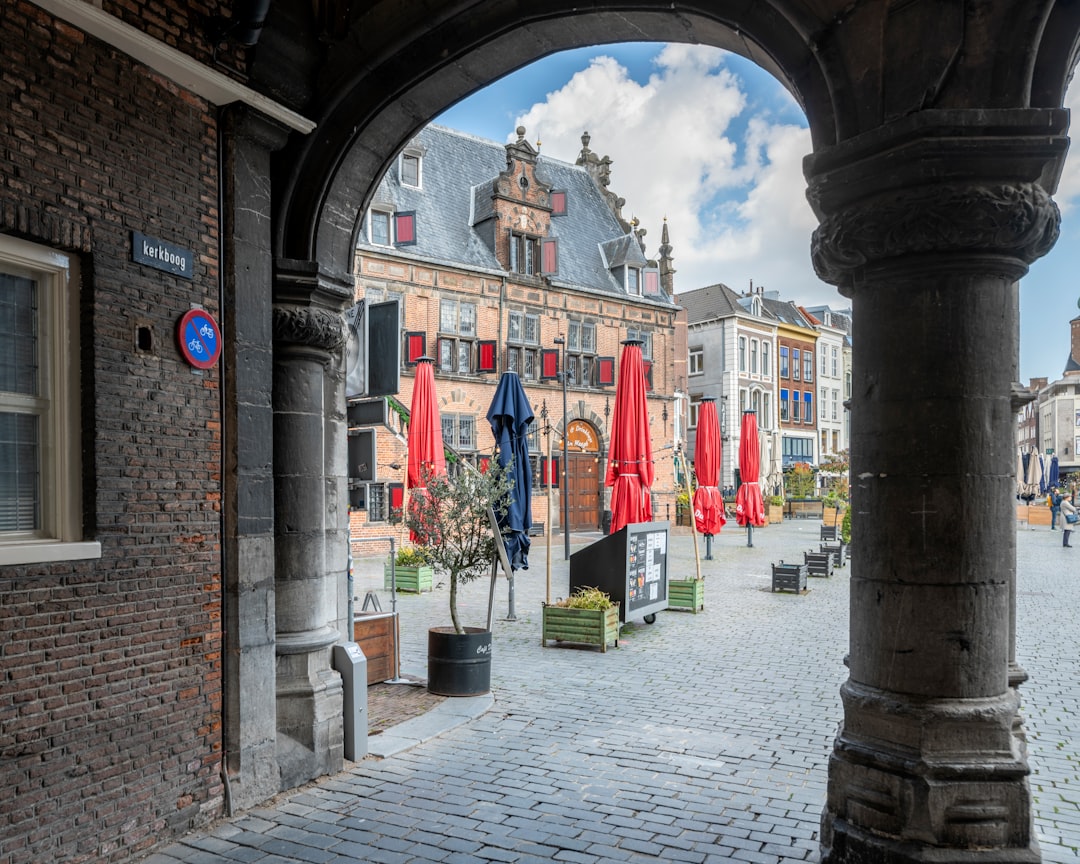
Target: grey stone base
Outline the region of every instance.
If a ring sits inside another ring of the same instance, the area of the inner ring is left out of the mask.
[[[822,820],[823,863],[832,864],[914,864],[918,862],[1038,862],[1040,858],[1034,836],[1026,754],[1022,738],[1018,737],[1018,696],[1013,690],[992,698],[914,700],[847,681],[841,690],[846,714],[830,761],[828,797]]]

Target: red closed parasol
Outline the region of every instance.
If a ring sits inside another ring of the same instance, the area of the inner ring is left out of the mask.
[[[617,381],[608,465],[605,483],[611,488],[611,534],[629,524],[652,521],[651,497],[650,492],[654,476],[648,418],[644,370],[640,340],[626,340],[623,345]]]
[[[410,412],[408,432],[408,454],[406,484],[413,502],[426,493],[426,478],[446,474],[446,467],[441,425],[435,390],[433,358],[421,357],[417,362]],[[426,542],[412,530],[409,537],[415,542]]]
[[[756,412],[749,410],[743,413],[740,436],[739,455],[740,485],[736,494],[736,521],[741,526],[746,526],[748,530],[748,545],[752,545],[752,527],[764,525],[764,506],[759,482],[760,454],[756,416]]]
[[[722,449],[721,435],[715,399],[707,398],[701,400],[698,416],[694,452],[694,464],[698,485],[694,493],[693,506],[696,529],[707,537],[718,533],[726,522],[723,499],[718,487]]]

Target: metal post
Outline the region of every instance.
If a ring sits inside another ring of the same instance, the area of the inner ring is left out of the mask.
[[[561,368],[560,377],[562,384],[563,412],[562,447],[563,455],[561,496],[563,504],[563,510],[564,560],[569,560],[570,554],[568,475],[567,457],[568,453],[567,418],[567,380],[565,340],[561,337],[556,337],[552,342],[561,348]]]

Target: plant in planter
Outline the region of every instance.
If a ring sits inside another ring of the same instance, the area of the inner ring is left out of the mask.
[[[841,541],[846,545],[850,545],[851,541],[852,513],[851,508],[848,507],[843,517],[841,525],[840,536]]]
[[[390,590],[395,584],[397,592],[410,592],[419,593],[432,590],[434,569],[428,561],[423,548],[403,546],[397,550],[392,567],[388,560],[384,568],[384,588]]]
[[[767,498],[766,503],[766,515],[769,523],[781,523],[783,515],[784,499],[782,495],[772,495]]]
[[[619,605],[606,593],[595,588],[579,588],[567,599],[543,606],[542,643],[546,648],[548,640],[600,646],[602,652],[606,652],[608,644],[614,642],[617,648],[619,631]]]
[[[490,690],[491,634],[486,627],[465,627],[459,622],[458,595],[460,587],[489,571],[496,553],[489,512],[493,510],[498,514],[505,509],[511,483],[508,472],[493,462],[485,474],[466,469],[453,477],[446,475],[425,477],[425,494],[415,496],[406,516],[406,524],[416,537],[415,541],[425,560],[448,578],[451,627],[430,627],[428,642],[428,691],[442,695],[459,696],[484,694]]]

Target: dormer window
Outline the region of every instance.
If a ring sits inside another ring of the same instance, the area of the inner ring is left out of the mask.
[[[400,158],[400,177],[402,185],[417,188],[421,188],[421,155],[415,152],[403,152]]]
[[[633,267],[626,267],[626,287],[627,293],[636,296],[641,296],[641,269]]]
[[[515,273],[532,276],[549,275],[558,273],[558,250],[556,238],[543,238],[511,231],[509,249],[509,270]]]
[[[393,246],[416,245],[415,211],[395,212],[373,208],[368,215],[368,230],[369,242],[374,245],[385,246]]]

